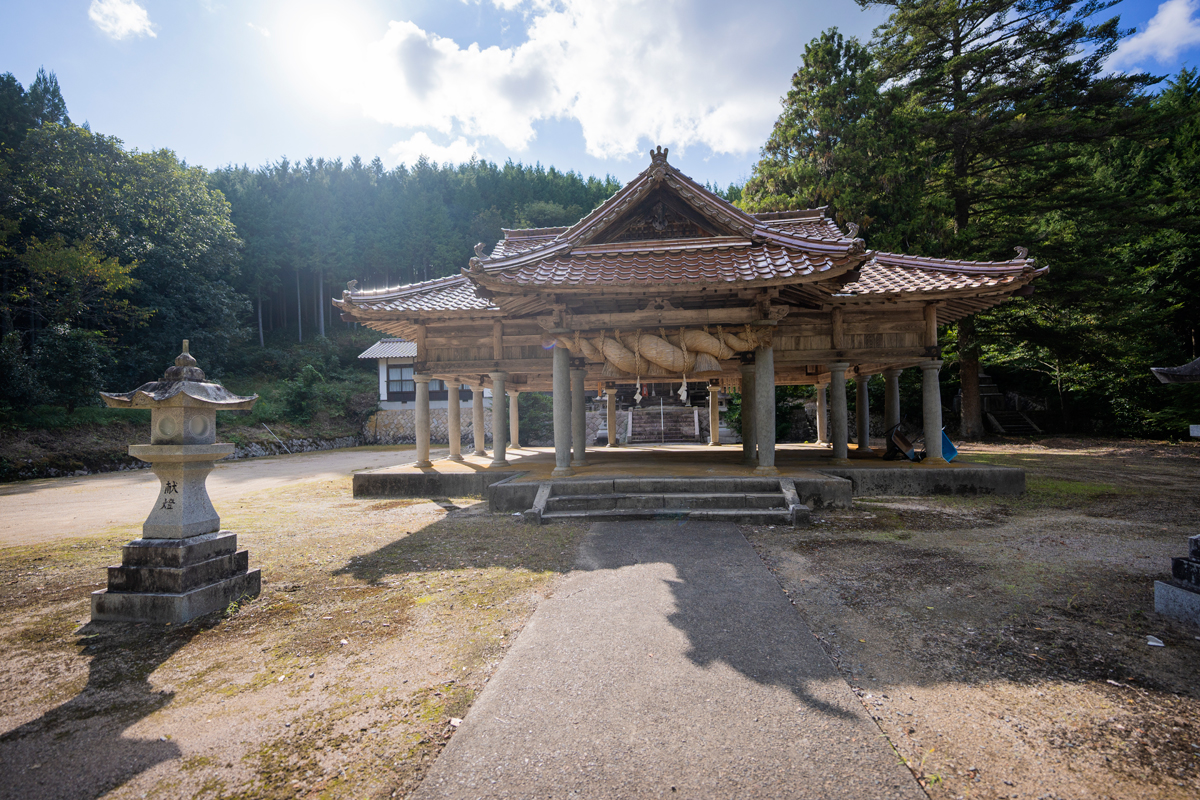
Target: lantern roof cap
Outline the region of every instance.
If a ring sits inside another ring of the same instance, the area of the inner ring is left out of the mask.
[[[108,407],[121,408],[141,408],[161,406],[175,406],[210,407],[216,410],[234,411],[249,410],[258,399],[258,395],[246,396],[234,395],[219,384],[206,381],[205,374],[197,365],[197,360],[189,353],[189,341],[184,339],[181,353],[176,358],[173,366],[167,368],[161,380],[146,383],[131,392],[123,393],[99,393]]]

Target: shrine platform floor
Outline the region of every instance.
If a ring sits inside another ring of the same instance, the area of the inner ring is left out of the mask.
[[[506,451],[507,466],[491,466],[492,457],[465,455],[462,462],[448,460],[445,450],[431,452],[432,466],[421,468],[408,464],[360,472],[354,475],[354,495],[364,497],[419,497],[486,496],[492,501],[496,483],[517,490],[522,496],[539,484],[616,478],[653,480],[666,478],[740,481],[759,477],[751,466],[742,465],[742,445],[665,444],[589,448],[585,467],[573,467],[569,478],[552,478],[556,458],[552,448],[513,448]],[[776,447],[776,465],[780,477],[806,480],[828,478],[849,480],[854,496],[898,496],[940,494],[1021,494],[1025,488],[1025,475],[1022,469],[971,463],[960,456],[948,465],[884,460],[876,455],[857,453],[852,445],[849,459],[837,463],[827,447],[813,444],[783,444]],[[508,503],[493,503],[493,510],[508,510]]]

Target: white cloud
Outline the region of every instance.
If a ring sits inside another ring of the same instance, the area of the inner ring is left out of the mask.
[[[389,149],[389,153],[394,157],[396,163],[414,165],[422,155],[439,164],[447,162],[458,163],[468,162],[478,151],[478,146],[461,137],[444,146],[435,144],[425,132],[418,132],[406,141],[398,142]]]
[[[132,0],[93,0],[88,10],[88,16],[102,32],[115,39],[121,39],[131,36],[144,36],[157,37],[145,9]]]
[[[534,137],[536,122],[553,119],[574,119],[580,124],[589,154],[599,157],[628,157],[647,141],[683,148],[702,143],[717,153],[747,153],[759,147],[779,112],[779,98],[803,48],[794,31],[762,27],[761,18],[785,13],[786,0],[752,14],[724,1],[643,0],[564,0],[552,4],[537,0],[522,5],[528,38],[510,48],[466,46],[406,21],[392,21],[384,37],[369,44],[353,66],[342,61],[337,70],[346,76],[339,84],[348,88],[370,117],[399,127],[497,139],[508,150],[523,151]],[[494,5],[512,10],[520,0],[490,0]]]
[[[1113,58],[1114,66],[1140,64],[1151,58],[1161,63],[1173,62],[1183,50],[1200,44],[1200,0],[1168,0],[1159,6],[1157,12],[1142,30],[1122,42]]]
[[[249,28],[258,33],[264,37],[270,37],[271,35],[270,31],[267,28],[258,26],[251,22],[248,22],[247,25]]]

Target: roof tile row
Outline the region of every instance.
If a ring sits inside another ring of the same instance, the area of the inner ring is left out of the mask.
[[[834,263],[829,257],[808,254],[779,246],[765,245],[734,248],[710,248],[692,251],[678,251],[667,254],[654,252],[612,253],[594,255],[578,254],[534,262],[494,274],[494,279],[500,284],[555,286],[597,286],[648,283],[658,284],[699,282],[708,283],[724,283],[784,278],[798,278],[829,269]]]

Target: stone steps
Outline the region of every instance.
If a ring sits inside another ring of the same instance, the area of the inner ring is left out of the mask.
[[[539,484],[532,508],[522,512],[525,520],[537,524],[553,520],[606,519],[666,519],[719,520],[757,524],[799,525],[808,523],[810,508],[801,501],[794,478],[750,478],[724,479],[647,477],[638,478],[574,479]],[[805,497],[828,502],[823,493],[814,491],[810,481],[800,481]]]
[[[746,508],[787,510],[784,497],[780,492],[770,493],[721,493],[717,494],[667,493],[634,494],[622,493],[584,494],[550,496],[546,508],[547,512],[584,510],[635,509],[706,509],[717,508],[740,509]]]
[[[715,509],[661,508],[626,508],[544,512],[539,518],[541,522],[579,520],[667,520],[722,521],[746,524],[766,524],[788,526],[808,523],[808,510],[805,506],[803,513],[794,515],[791,511],[781,508],[760,509],[756,508]]]

